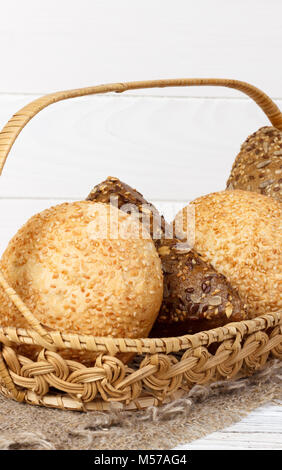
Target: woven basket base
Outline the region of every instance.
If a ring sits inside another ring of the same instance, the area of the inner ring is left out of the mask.
[[[161,399],[159,399],[143,391],[139,397],[126,403],[112,400],[106,401],[97,396],[93,401],[87,402],[72,397],[65,393],[61,393],[54,389],[54,393],[48,393],[44,395],[40,395],[31,390],[25,390],[24,395],[22,400],[17,400],[32,405],[69,411],[89,412],[98,411],[133,411],[144,410],[153,407],[160,407],[176,401],[187,395],[187,389],[180,388],[173,393]],[[210,383],[205,382],[206,386],[212,385],[215,388],[219,383],[228,389],[230,383],[235,383],[252,376],[262,369],[266,370],[273,364],[273,359],[269,359],[266,363],[263,362],[260,367],[259,365],[251,371],[246,369],[242,369],[234,376],[235,381],[230,379],[218,380],[213,379]],[[0,387],[0,393],[10,399],[15,399],[3,383]],[[140,357],[137,361],[133,361],[130,365],[132,371],[137,371],[140,364]],[[195,384],[191,387],[190,391],[200,386]]]
[[[272,402],[282,401],[281,374],[281,362],[271,360],[267,367],[248,378],[214,383],[209,386],[196,386],[181,398],[161,407],[153,407],[140,411],[117,411],[77,413],[35,406],[31,407],[0,396],[0,449],[67,449],[72,450],[109,449],[113,450],[126,449],[170,449],[182,444],[187,443],[228,426],[243,418],[251,411],[259,406]]]
[[[93,411],[125,411],[142,410],[154,406],[156,407],[170,403],[182,397],[187,393],[183,390],[179,390],[172,395],[164,400],[162,403],[156,399],[150,396],[142,396],[140,401],[137,400],[126,405],[118,402],[106,402],[102,400],[95,400],[92,402],[87,403],[79,402],[72,398],[62,394],[48,394],[42,397],[31,391],[26,392],[24,401],[30,405],[41,406],[69,411],[86,411],[84,412]],[[7,388],[1,387],[1,394],[8,398],[12,398]]]
[[[93,355],[92,361],[84,364],[78,359],[85,353],[80,342],[76,341],[76,352],[80,354],[75,361],[71,349],[51,351],[33,343],[28,346],[24,341],[34,339],[27,331],[8,328],[2,330],[1,338],[3,345],[0,354],[0,375],[3,394],[21,402],[69,410],[86,411],[118,409],[116,410],[138,410],[167,403],[177,399],[197,385],[209,384],[221,380],[228,380],[251,375],[262,368],[273,358],[282,359],[282,335],[281,316],[278,312],[248,321],[228,325],[224,327],[185,337],[157,340],[147,339],[149,351],[144,352],[145,346],[134,353],[134,358],[129,364],[125,364],[115,355],[110,355],[108,351],[98,353],[87,351],[89,361],[89,353]],[[50,332],[61,346],[61,337],[55,332]],[[116,340],[102,338],[111,348]],[[178,344],[182,341],[187,341],[186,349],[182,350]],[[157,352],[157,348],[167,348],[165,352]],[[80,337],[70,334],[72,340]],[[123,349],[115,354],[127,351]],[[89,340],[83,336],[83,341]]]

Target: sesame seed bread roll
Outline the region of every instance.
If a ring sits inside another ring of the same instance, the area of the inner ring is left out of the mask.
[[[251,191],[273,197],[282,203],[282,132],[274,127],[263,127],[248,137],[241,147],[240,152],[236,158],[232,167],[231,173],[227,182],[227,189],[239,189]]]
[[[233,287],[237,288],[241,298],[247,306],[248,316],[252,318],[270,311],[276,311],[282,308],[282,249],[282,207],[280,203],[272,198],[252,192],[240,190],[230,190],[209,194],[192,201],[195,206],[195,249],[201,254],[204,259],[212,264],[218,272],[224,274]],[[176,228],[180,223],[183,216],[183,230],[186,225],[185,212],[180,211],[177,215],[174,222]]]
[[[148,336],[160,308],[163,292],[163,280],[160,260],[154,245],[149,235],[146,239],[139,238],[140,223],[128,214],[106,204],[83,201],[82,202],[66,203],[48,209],[32,217],[18,232],[10,242],[1,260],[1,267],[7,280],[40,322],[48,327],[58,330],[98,336],[125,337],[135,338]],[[28,327],[24,318],[2,292],[0,302],[0,325]],[[117,228],[119,233],[108,232]]]

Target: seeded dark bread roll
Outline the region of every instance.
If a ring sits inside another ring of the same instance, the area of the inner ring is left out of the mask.
[[[134,204],[143,215],[142,204],[151,210],[150,217],[150,232],[153,237],[153,215],[161,223],[157,232],[160,238],[153,240],[157,248],[161,260],[164,279],[164,295],[162,305],[156,321],[150,334],[151,337],[167,337],[187,334],[217,327],[232,321],[240,321],[246,317],[244,306],[236,290],[232,288],[224,276],[216,271],[211,265],[207,263],[193,250],[187,250],[187,245],[172,235],[172,230],[170,226],[160,214],[154,206],[146,201],[141,194],[116,178],[109,177],[106,181],[96,186],[90,194],[87,199],[97,202],[110,203],[113,195],[118,196],[118,207],[122,210],[127,207],[128,203]]]
[[[170,240],[162,240],[158,251],[161,258],[164,277],[164,293],[163,302],[159,314],[151,332],[150,337],[178,336],[189,333],[193,333],[218,327],[232,321],[240,321],[246,317],[246,313],[237,291],[231,287],[224,276],[216,271],[211,265],[207,263],[193,250],[184,252],[183,243],[175,239]]]
[[[116,204],[117,207],[125,212],[132,212],[140,218],[145,227],[149,232],[155,244],[157,244],[159,239],[165,235],[165,232],[170,230],[169,224],[166,223],[164,218],[159,212],[154,205],[145,200],[142,194],[117,178],[109,176],[105,181],[95,186],[88,196],[86,200],[97,202]]]
[[[227,190],[238,189],[256,192],[265,195],[270,196],[282,202],[282,132],[274,127],[263,127],[248,137],[241,147],[240,152],[234,162],[227,184]]]

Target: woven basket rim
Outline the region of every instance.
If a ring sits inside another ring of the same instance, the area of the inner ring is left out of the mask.
[[[27,345],[40,346],[50,350],[58,348],[96,352],[108,352],[112,354],[131,352],[142,353],[146,352],[155,353],[162,353],[177,352],[200,346],[207,346],[213,343],[221,342],[239,335],[241,337],[258,331],[277,326],[282,320],[282,311],[277,311],[255,317],[255,318],[238,322],[231,322],[223,326],[208,330],[201,331],[191,335],[188,334],[176,337],[150,338],[115,338],[73,333],[67,333],[63,331],[56,330],[48,332],[51,342],[45,341],[35,330],[22,328],[14,326],[2,327],[0,324],[0,342],[12,344],[23,344]]]

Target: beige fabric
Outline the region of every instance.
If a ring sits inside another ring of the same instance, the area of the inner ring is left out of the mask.
[[[0,396],[0,449],[155,449],[169,449],[181,444],[186,443],[223,428],[239,420],[252,410],[259,406],[268,402],[274,402],[282,403],[282,369],[281,362],[274,360],[263,370],[251,377],[229,382],[217,382],[208,387],[202,386],[196,386],[184,397],[174,402],[159,408],[153,408],[138,412],[95,412],[83,413],[44,408],[18,403]]]

